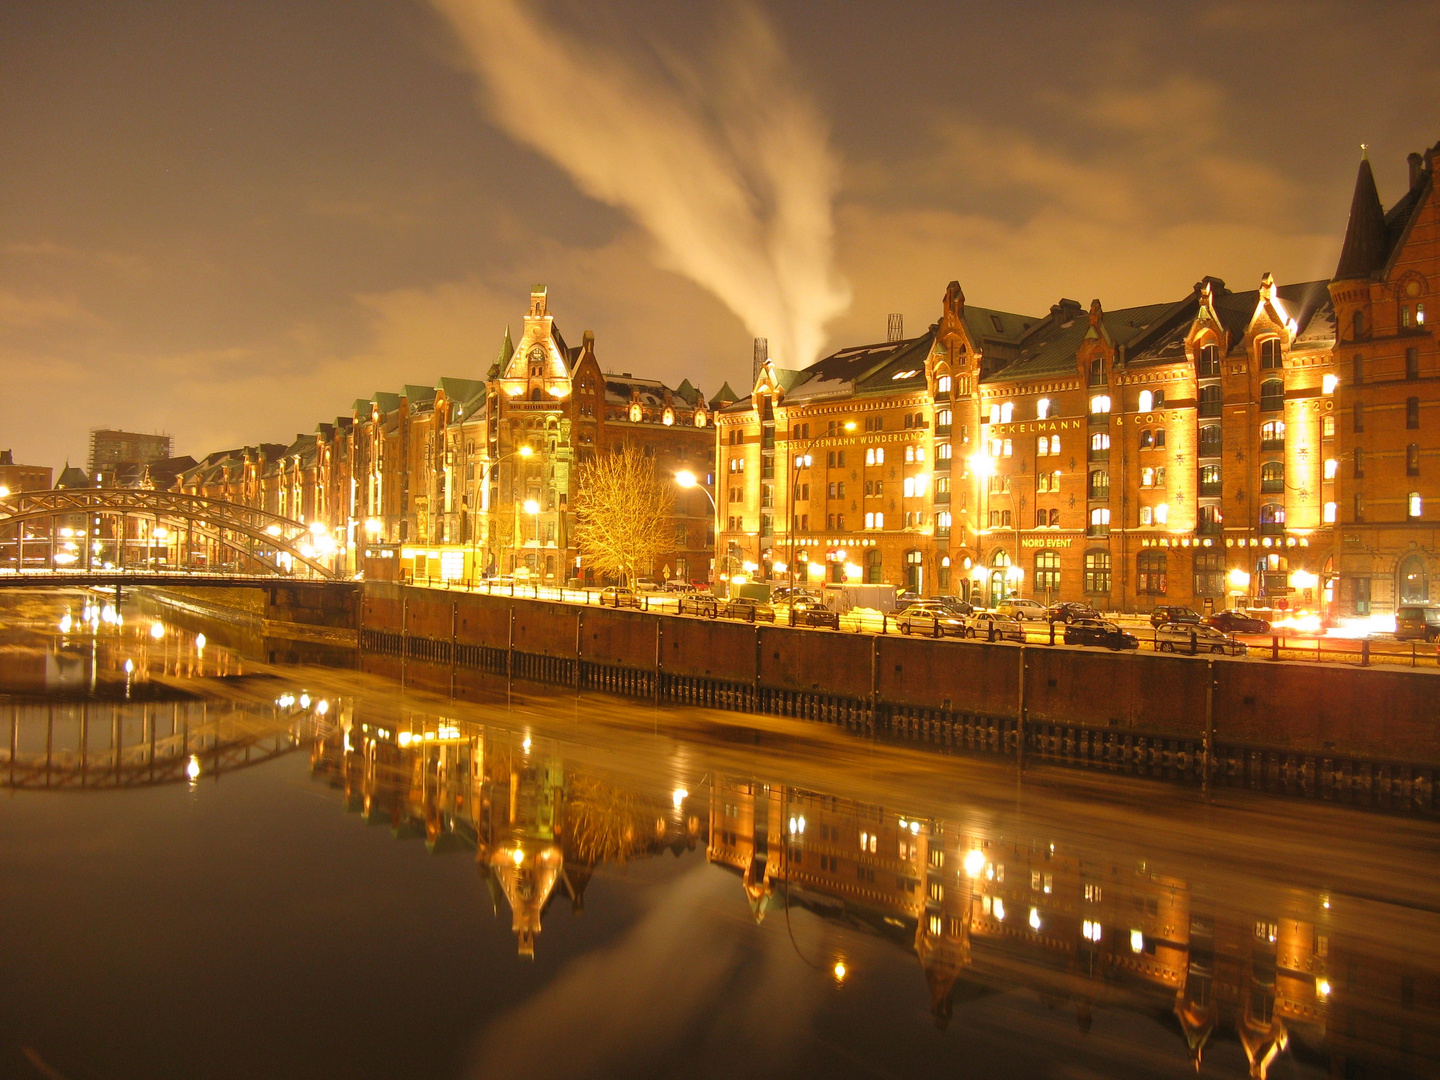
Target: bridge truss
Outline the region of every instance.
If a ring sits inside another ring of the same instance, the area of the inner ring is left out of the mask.
[[[178,492],[128,488],[77,488],[16,492],[0,498],[0,572],[29,575],[161,571],[247,577],[261,576],[331,580],[336,576],[325,563],[334,542],[300,522],[255,507]]]

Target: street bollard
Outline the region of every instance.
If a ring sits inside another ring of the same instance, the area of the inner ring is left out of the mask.
[[[1272,635],[1272,660],[1279,660],[1279,635]]]
[[[1055,643],[1055,625],[1053,619],[1049,623],[1049,645],[1053,646]]]
[[[934,619],[932,636],[937,639],[941,636],[940,631],[941,628],[938,616]]]
[[[1192,656],[1198,654],[1198,636],[1196,630],[1192,628],[1189,632],[1190,638],[1191,649],[1190,651]]]
[[[987,623],[988,628],[987,633],[987,641],[994,644],[995,638],[995,625],[993,619]]]
[[[882,629],[881,631],[882,635],[888,633],[888,612],[882,612]]]
[[[1361,666],[1369,666],[1370,650],[1370,642],[1369,638],[1362,639],[1361,656]]]

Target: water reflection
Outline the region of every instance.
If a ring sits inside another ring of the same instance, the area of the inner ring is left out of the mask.
[[[312,742],[313,774],[343,789],[348,806],[402,834],[423,834],[430,849],[471,851],[500,911],[507,909],[520,956],[534,958],[547,910],[562,893],[578,911],[597,866],[701,849],[707,862],[735,876],[735,900],[756,924],[801,912],[914,957],[937,1027],[947,1026],[958,1003],[1018,985],[1071,1012],[1081,1032],[1088,1031],[1098,1010],[1120,1008],[1162,1018],[1197,1070],[1215,1041],[1238,1042],[1252,1077],[1264,1077],[1287,1050],[1297,1049],[1300,1061],[1331,1057],[1332,1075],[1434,1075],[1440,1036],[1434,1011],[1436,912],[1387,910],[1386,904],[1299,885],[1241,897],[1152,861],[1054,841],[993,817],[986,822],[930,817],[764,779],[710,774],[690,792],[643,794],[566,761],[562,744],[520,732],[410,712],[391,729],[361,721]],[[854,961],[842,953],[808,955],[796,944],[801,959],[843,981],[854,974]]]

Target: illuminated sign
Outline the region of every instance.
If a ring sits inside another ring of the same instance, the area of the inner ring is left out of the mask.
[[[1071,536],[1022,536],[1020,542],[1021,548],[1030,548],[1043,549],[1048,548],[1067,549],[1071,547],[1077,537]]]

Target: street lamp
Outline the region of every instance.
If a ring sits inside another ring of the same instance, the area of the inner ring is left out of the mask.
[[[792,465],[787,492],[787,535],[788,543],[787,564],[790,596],[794,596],[796,554],[794,537],[795,525],[794,505],[795,501],[795,489],[798,484],[798,477],[801,466],[799,462],[803,457],[824,435],[818,435],[805,442],[801,448],[801,454],[793,454],[793,440],[786,438],[787,453],[792,455]],[[840,427],[845,433],[852,433],[856,428],[855,421],[847,421]]]
[[[677,485],[683,489],[699,488],[706,496],[712,505],[713,519],[713,527],[712,534],[718,541],[719,533],[719,520],[718,505],[713,495],[706,486],[701,484],[695,473],[689,470],[681,470],[675,474],[674,478]],[[713,589],[715,579],[715,571],[712,566],[711,579]]]

